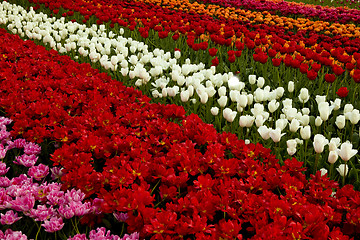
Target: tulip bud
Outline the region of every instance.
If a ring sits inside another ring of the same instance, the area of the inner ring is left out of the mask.
[[[330,151],[329,154],[328,158],[328,162],[331,164],[333,164],[337,161],[338,157],[338,155],[337,151]]]
[[[276,119],[275,126],[275,127],[281,129],[281,131],[283,131],[287,125],[288,124],[288,120],[286,119],[278,119],[277,121]]]
[[[320,116],[316,116],[318,117],[315,119],[315,126],[317,127],[322,126],[320,125],[324,122],[323,121]]]
[[[300,91],[299,98],[300,102],[305,103],[309,100],[310,96],[309,95],[308,89],[306,88],[302,88]]]
[[[320,114],[320,118],[324,121],[328,120],[329,116],[331,112],[331,110],[328,102],[322,102],[318,104],[318,109]]]
[[[300,125],[300,123],[297,119],[293,118],[295,119],[292,119],[291,124],[290,122],[289,128],[291,132],[295,132],[299,129]]]
[[[186,91],[182,91],[180,94],[180,97],[182,102],[187,102],[188,101],[190,96],[189,95],[189,91],[188,90],[184,90]]]
[[[292,93],[294,90],[294,82],[293,81],[289,81],[288,86],[288,92]]]
[[[255,119],[253,116],[248,115],[244,115],[240,117],[239,121],[239,125],[242,127],[246,127],[250,128],[252,126]]]
[[[338,147],[340,146],[341,142],[340,138],[332,138],[329,143],[329,151],[337,151]]]
[[[316,153],[322,153],[324,150],[325,145],[329,144],[328,143],[328,141],[323,135],[319,134],[316,134],[314,137],[314,139],[313,143],[314,149]]]
[[[354,109],[349,116],[349,119],[352,124],[357,124],[359,122],[360,118],[360,113],[358,109]]]
[[[223,111],[223,117],[229,122],[233,122],[236,116],[237,112],[233,111],[229,108],[225,108]]]
[[[211,110],[211,114],[215,116],[218,115],[219,112],[219,108],[217,107],[212,107]]]
[[[336,121],[335,122],[336,126],[340,129],[343,129],[345,126],[345,117],[344,115],[340,115],[336,117]]]
[[[302,114],[307,115],[311,114],[310,113],[310,109],[308,108],[303,108],[302,110]]]
[[[240,92],[236,90],[231,90],[230,93],[230,98],[232,102],[238,102],[240,97]]]
[[[226,106],[228,98],[226,97],[228,96],[222,96],[217,100],[219,105],[220,105],[220,107],[224,108]]]
[[[295,139],[289,139],[291,140],[287,140],[287,151],[290,156],[294,155],[296,153],[296,149],[297,143]]]
[[[261,88],[263,87],[265,83],[265,79],[263,77],[259,77],[257,80],[257,85],[260,89]]]
[[[218,93],[220,97],[223,96],[227,95],[226,94],[226,88],[227,87],[223,86],[218,89]]]
[[[311,135],[311,129],[310,125],[306,125],[308,126],[302,127],[300,129],[300,134],[302,139],[305,140],[310,139]]]
[[[248,79],[250,84],[252,85],[256,83],[256,75],[249,75]]]
[[[245,94],[241,94],[238,99],[238,105],[239,103],[241,107],[244,108],[247,106],[248,102],[248,98]]]

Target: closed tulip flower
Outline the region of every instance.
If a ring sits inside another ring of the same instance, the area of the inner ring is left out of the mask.
[[[310,125],[306,125],[308,126],[302,127],[300,129],[300,134],[302,139],[305,140],[310,139],[311,135],[311,129]]]
[[[300,102],[305,103],[309,100],[310,96],[309,95],[308,89],[306,88],[302,88],[300,91],[299,98]]]
[[[288,86],[288,92],[292,93],[294,90],[294,82],[293,81],[289,81]]]
[[[325,145],[329,144],[328,143],[328,141],[323,135],[319,134],[316,134],[314,137],[313,143],[314,149],[316,153],[322,153],[324,150]]]
[[[343,129],[345,126],[345,120],[346,120],[344,115],[340,115],[336,117],[336,121],[335,122],[336,126],[340,129]]]
[[[296,153],[296,149],[297,143],[295,139],[289,139],[291,140],[287,140],[287,151],[290,156],[294,155]]]
[[[340,148],[339,153],[340,158],[344,161],[348,161],[349,160],[354,156],[357,154],[358,150],[352,149],[353,145],[348,141],[343,143],[342,143]]]
[[[315,118],[315,126],[318,127],[322,125],[323,121],[321,117],[320,116],[317,116],[316,120]]]
[[[256,75],[249,75],[248,79],[250,84],[252,85],[256,83]]]
[[[226,105],[228,100],[227,96],[222,96],[217,100],[219,105],[220,105],[220,107],[224,108]]]
[[[229,122],[233,122],[237,114],[237,112],[235,111],[233,111],[229,108],[225,108],[223,111],[223,117]]]
[[[219,111],[219,108],[217,107],[212,107],[210,111],[211,111],[211,114],[215,116],[218,115]]]
[[[291,132],[297,132],[297,130],[298,130],[300,126],[300,122],[296,119],[294,119],[296,118],[292,119],[291,124],[290,122],[289,128]]]
[[[320,118],[324,121],[328,120],[329,116],[331,112],[331,110],[328,102],[320,102],[318,105],[318,109],[320,114]]]
[[[253,116],[248,115],[244,115],[240,117],[239,121],[239,125],[242,127],[246,127],[250,128],[253,124],[255,119]]]
[[[337,161],[338,157],[338,155],[337,151],[330,151],[329,154],[328,158],[328,162],[331,164],[333,164]]]
[[[260,126],[257,131],[264,140],[268,140],[270,137],[270,133],[271,129],[270,129],[266,126],[262,125],[264,126]]]

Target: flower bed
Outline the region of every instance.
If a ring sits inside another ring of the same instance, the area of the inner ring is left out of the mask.
[[[14,119],[13,133],[41,143],[44,139],[57,141],[60,145],[51,156],[54,163],[64,167],[63,186],[80,188],[88,198],[97,197],[103,199],[102,209],[106,212],[118,211],[128,214],[127,231],[140,231],[142,237],[170,237],[174,240],[181,237],[210,238],[231,238],[236,237],[257,238],[287,236],[316,238],[322,236],[347,238],[342,234],[353,235],[358,228],[358,193],[348,186],[338,190],[337,184],[321,176],[319,171],[311,180],[306,180],[300,163],[294,159],[285,161],[283,166],[279,165],[273,155],[259,144],[246,144],[234,135],[226,133],[218,134],[212,126],[204,123],[195,115],[185,116],[183,108],[172,105],[168,106],[148,103],[148,98],[91,68],[88,64],[77,64],[66,57],[34,45],[31,41],[22,42],[18,37],[7,34],[2,30],[1,47],[1,95],[0,104],[7,114]],[[334,198],[332,188],[337,190]],[[8,46],[8,42],[17,43]]]

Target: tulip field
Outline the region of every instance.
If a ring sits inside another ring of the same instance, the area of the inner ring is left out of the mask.
[[[315,239],[360,239],[360,3],[356,0],[310,0],[296,1],[272,0],[59,0],[0,0],[0,239],[136,240],[141,239]]]

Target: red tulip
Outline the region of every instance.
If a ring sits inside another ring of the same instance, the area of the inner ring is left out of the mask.
[[[332,74],[325,74],[325,81],[329,83],[333,83],[335,81],[336,77],[336,75]]]
[[[340,87],[336,93],[338,96],[343,98],[347,96],[349,92],[347,88],[345,87],[341,87],[341,89]]]
[[[216,57],[213,59],[212,59],[211,63],[212,61],[212,66],[217,66],[219,63],[219,59]]]
[[[282,59],[280,58],[273,58],[272,60],[273,66],[277,67],[280,66],[280,65],[282,61]]]
[[[318,72],[317,74],[317,72],[311,69],[311,71],[310,69],[307,73],[307,77],[310,79],[308,80],[315,80],[317,77]]]
[[[217,54],[218,49],[214,48],[211,48],[207,51],[209,51],[209,55],[213,57],[214,56]]]

